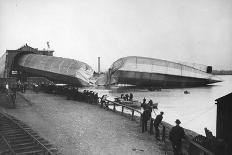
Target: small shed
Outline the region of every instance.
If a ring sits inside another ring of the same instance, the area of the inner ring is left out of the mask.
[[[232,154],[232,93],[230,93],[226,95],[215,100],[217,105],[217,114],[216,131],[216,136],[218,139],[222,139],[227,144],[227,148],[228,148],[230,153]]]

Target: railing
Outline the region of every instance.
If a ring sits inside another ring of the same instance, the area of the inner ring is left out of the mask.
[[[115,113],[116,111],[116,106],[121,106],[122,108],[121,113],[123,114],[124,113],[124,109],[128,109],[131,110],[131,119],[134,120],[134,118],[135,112],[139,113],[141,116],[142,112],[136,109],[126,105],[112,101],[108,100],[104,100],[106,101],[105,105],[107,106],[112,105],[113,107],[112,111],[113,110]]]

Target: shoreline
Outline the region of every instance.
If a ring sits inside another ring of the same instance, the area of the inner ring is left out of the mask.
[[[58,146],[58,149],[64,154],[77,154],[75,153],[94,154],[100,151],[100,154],[115,154],[114,150],[118,147],[113,145],[113,144],[117,143],[113,141],[108,137],[103,136],[103,133],[99,135],[94,139],[84,133],[87,132],[92,136],[96,135],[93,133],[105,131],[115,135],[114,137],[121,143],[127,144],[129,146],[136,145],[128,149],[120,145],[124,151],[122,154],[148,154],[152,153],[159,154],[165,154],[165,150],[168,154],[172,154],[172,150],[170,142],[168,139],[168,133],[172,125],[165,122],[161,122],[166,126],[166,145],[162,142],[155,140],[155,136],[148,133],[141,133],[141,128],[139,124],[139,118],[137,115],[134,122],[129,119],[130,114],[122,114],[119,111],[115,112],[101,108],[98,106],[82,102],[66,100],[64,97],[57,95],[42,93],[41,92],[37,94],[29,90],[25,94],[17,95],[16,109],[5,109],[6,112],[15,116],[29,125],[43,137]],[[108,141],[110,147],[106,149],[101,144],[90,142],[96,139],[103,141]],[[191,138],[199,134],[185,128],[186,135]],[[119,140],[128,135],[133,135],[136,137],[127,137],[128,139]],[[83,134],[87,136],[88,142],[80,136]],[[90,125],[95,125],[95,128],[88,129]],[[139,148],[137,143],[141,143],[143,147]],[[105,130],[101,125],[102,125],[111,130]],[[84,118],[86,112],[92,112],[87,114],[87,118]],[[92,120],[99,120],[97,124]],[[78,122],[79,128],[74,125]],[[110,123],[110,127],[106,124],[104,122]],[[101,118],[100,121],[95,115]],[[123,125],[123,129],[119,128]],[[79,137],[82,141],[78,141]],[[55,131],[51,129],[54,127]],[[75,130],[77,127],[77,134]],[[54,126],[51,128],[48,126]],[[189,144],[183,144],[187,146]],[[104,152],[101,152],[103,148]],[[124,136],[121,135],[123,132]]]

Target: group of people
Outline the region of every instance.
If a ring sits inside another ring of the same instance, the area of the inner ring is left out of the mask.
[[[126,101],[133,101],[133,94],[131,93],[129,94],[121,94],[121,99],[124,99]]]
[[[99,96],[98,98],[98,93],[92,91],[86,90],[85,90],[82,92],[81,93],[78,89],[78,87],[66,85],[64,87],[62,84],[62,86],[50,84],[44,84],[44,83],[42,84],[37,86],[36,85],[35,90],[37,93],[38,89],[44,91],[48,93],[58,94],[61,95],[65,95],[67,98],[67,100],[74,100],[81,101],[93,104],[97,104],[98,102]]]
[[[98,93],[96,93],[92,91],[84,90],[83,92],[83,96],[86,102],[91,103],[98,104],[99,100]]]
[[[141,106],[143,108],[143,112],[141,116],[142,122],[142,132],[147,131],[147,123],[149,120],[152,121],[150,124],[154,125],[155,131],[155,138],[158,140],[160,140],[160,133],[159,126],[161,125],[164,113],[165,112],[161,111],[160,114],[158,114],[154,120],[151,118],[152,108],[153,101],[151,100],[150,99],[148,103],[146,103],[146,98],[144,98],[142,103]],[[174,155],[180,155],[181,153],[182,140],[185,136],[185,134],[184,130],[180,125],[181,123],[179,119],[176,119],[175,124],[176,122],[176,126],[172,127],[169,133],[169,138],[172,143],[172,144]],[[163,134],[166,134],[165,133],[165,128],[163,125]],[[162,135],[164,136],[166,135]]]

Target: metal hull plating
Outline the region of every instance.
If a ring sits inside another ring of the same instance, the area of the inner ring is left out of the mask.
[[[29,76],[33,75],[46,77],[51,80],[55,82],[60,82],[74,85],[79,86],[89,86],[90,84],[90,78],[92,77],[93,71],[91,67],[85,63],[71,59],[57,57],[40,55],[32,54],[28,54],[21,57],[20,57],[17,63],[21,71],[25,73]]]
[[[87,86],[90,84],[87,82],[82,80],[75,77],[65,75],[51,72],[46,71],[42,70],[40,70],[24,67],[20,67],[23,72],[24,70],[24,74],[25,73],[29,76],[34,76],[45,77],[52,81],[56,83],[64,83],[73,85],[78,86]]]
[[[212,83],[218,82],[220,82],[212,79],[204,79],[188,77],[179,76],[163,74],[153,73],[140,72],[126,71],[122,71],[118,70],[116,74],[115,72],[111,77],[116,80],[118,84],[128,84],[140,86],[145,86],[164,87],[189,87],[205,85]]]
[[[198,86],[205,85],[213,83],[220,82],[221,81],[207,71],[213,68],[205,66],[196,64],[188,66],[184,64],[172,62],[164,60],[149,58],[143,57],[129,56],[131,57],[126,57],[118,59],[117,61],[113,63],[107,75],[108,79],[107,84],[111,84],[115,83],[122,84],[129,84],[141,86],[169,87],[181,87]]]

